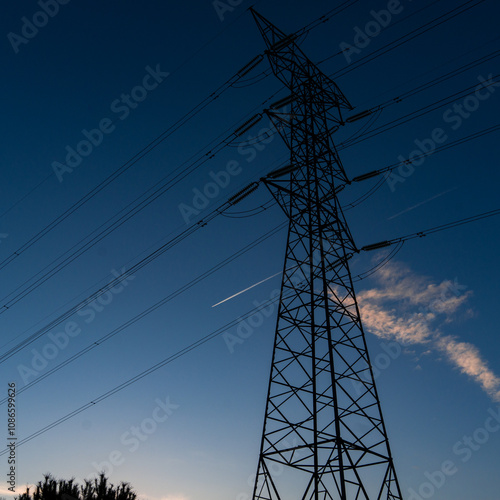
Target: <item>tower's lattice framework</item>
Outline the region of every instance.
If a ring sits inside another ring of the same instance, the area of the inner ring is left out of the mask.
[[[342,112],[352,108],[336,84],[319,70],[298,47],[294,36],[287,36],[259,14],[251,10],[267,46],[267,55],[274,73],[290,91],[289,112],[285,113],[272,109],[268,112],[290,150],[291,164],[286,179],[279,172],[268,176],[264,181],[289,219],[289,225],[281,293],[261,448],[253,498],[257,500],[402,499],[374,381],[348,262],[357,250],[336,195],[349,182],[332,141],[332,134],[342,122]]]

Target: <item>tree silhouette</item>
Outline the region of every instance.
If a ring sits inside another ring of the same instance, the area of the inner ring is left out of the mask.
[[[93,480],[85,480],[83,485],[79,485],[73,478],[69,480],[57,480],[50,474],[44,475],[44,481],[39,481],[35,488],[34,494],[30,495],[30,488],[27,488],[25,493],[18,496],[15,500],[136,500],[137,495],[132,488],[129,483],[122,482],[116,487],[108,481],[103,472],[98,477]]]

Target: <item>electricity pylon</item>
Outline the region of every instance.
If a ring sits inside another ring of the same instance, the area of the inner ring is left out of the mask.
[[[289,219],[289,225],[281,292],[261,449],[253,496],[253,500],[328,499],[403,499],[395,471],[370,362],[348,262],[357,251],[336,195],[349,183],[331,138],[334,131],[343,124],[342,111],[353,109],[336,84],[319,70],[298,47],[295,35],[287,36],[254,10],[250,9],[267,46],[267,55],[274,73],[289,90],[291,95],[266,110],[290,150],[290,166],[271,173],[263,180]],[[290,113],[277,110],[285,104],[289,105]]]

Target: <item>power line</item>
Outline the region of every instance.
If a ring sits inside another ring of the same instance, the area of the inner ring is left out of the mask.
[[[88,409],[103,401],[163,367],[222,334],[227,330],[237,325],[242,321],[252,316],[262,305],[258,306],[244,315],[228,323],[173,354],[124,382],[118,385],[89,402],[26,437],[17,441],[16,446],[20,446],[39,436]],[[266,306],[278,300],[272,299],[264,303]],[[0,452],[0,456],[6,454],[9,449],[7,448]]]
[[[244,13],[242,13],[236,18],[228,23],[225,27],[203,44],[175,68],[169,72],[169,76],[172,76],[178,72],[204,49],[218,38],[236,23],[239,19],[243,17]],[[54,177],[53,174],[49,174],[31,189],[0,215],[0,219],[21,203],[40,187],[48,180]],[[177,124],[174,123],[173,125],[160,134],[160,135],[133,157],[126,162],[121,168],[133,159],[148,147],[165,134]],[[210,97],[216,93],[218,89],[216,91],[202,101],[180,119],[177,123],[184,119],[200,106]]]
[[[444,67],[462,59],[466,56],[483,48],[499,40],[500,36],[494,38],[471,49],[466,51],[455,57],[453,57],[445,61],[441,62],[433,67],[419,74],[412,75],[412,77],[399,84],[394,87],[390,88],[379,94],[381,96],[389,94],[393,95],[397,90],[401,88],[406,86],[411,83],[418,80],[423,77],[435,72],[437,70],[442,70]],[[360,105],[356,105],[355,108],[362,106]]]
[[[67,359],[17,391],[18,395],[19,394],[40,382],[81,357],[144,318],[194,286],[232,262],[239,258],[252,249],[266,241],[270,238],[278,233],[286,227],[286,222],[283,222],[220,262],[215,265],[186,284],[185,284],[125,322],[107,334],[101,337]],[[0,405],[6,402],[8,398],[0,399]]]
[[[487,0],[470,0],[450,10],[444,14],[435,18],[419,27],[363,57],[343,70],[338,70],[329,76],[338,78],[344,76],[363,65],[368,63],[394,49],[433,29],[479,5]],[[320,62],[321,63],[339,54],[338,53]]]
[[[0,314],[4,313],[37,288],[103,239],[121,226],[131,218],[139,213],[197,169],[212,159],[227,146],[228,141],[234,136],[241,135],[245,131],[239,131],[242,127],[238,128],[215,144],[216,140],[224,136],[224,133],[193,155],[143,193],[128,205],[74,245],[50,264],[1,299],[2,302],[10,297],[15,295],[3,304],[0,309]],[[22,287],[31,281],[73,249],[82,245],[44,274],[23,289]],[[89,241],[85,242],[88,238],[101,229],[104,228]],[[209,152],[201,153],[208,148]],[[22,291],[14,295],[17,290]],[[243,123],[243,127],[249,122]],[[189,163],[193,158],[197,159]],[[109,224],[113,219],[117,220]]]
[[[176,122],[163,132],[105,179],[56,218],[0,263],[0,271],[23,253],[89,201],[130,168],[159,145],[177,130],[195,116],[203,109],[216,99],[231,86],[231,83],[239,78],[239,71],[229,79],[216,90]]]
[[[496,125],[452,142],[441,146],[437,148],[432,152],[424,153],[414,158],[414,162],[422,158],[423,158],[457,146],[490,133],[494,132],[500,129],[500,125]],[[395,169],[402,165],[404,163],[400,162],[384,168],[356,177],[351,181],[358,182],[386,173]],[[354,201],[347,205],[345,210],[349,210],[359,205],[372,195],[382,186],[386,178],[382,178],[377,184],[366,193]],[[248,211],[234,213],[234,217],[237,218],[241,214],[247,214]],[[224,216],[231,216],[233,213],[225,213],[225,211],[221,211],[220,214]],[[269,207],[267,202],[264,206]],[[83,300],[88,302],[88,298]]]
[[[475,93],[477,87],[477,83],[460,91],[447,96],[436,101],[428,105],[422,107],[415,111],[406,114],[400,117],[382,125],[368,132],[364,133],[353,141],[348,140],[348,141],[339,144],[338,151],[372,138],[382,133],[384,133],[398,126],[406,123],[443,107],[459,99]],[[492,78],[492,82],[488,84],[483,84],[483,88],[487,88],[496,84],[495,80],[499,78],[500,75],[496,75]]]
[[[351,182],[360,182],[392,171],[404,165],[415,163],[419,160],[423,159],[427,157],[463,144],[500,130],[500,124],[497,124],[446,144],[437,147],[433,150],[426,152],[421,152],[420,154],[413,156],[411,160],[410,159],[403,162],[398,162],[382,168],[358,176],[353,178]],[[365,200],[366,194],[362,196]],[[382,179],[382,183],[386,180],[385,179]]]
[[[361,112],[351,116],[346,120],[350,123],[359,119],[369,116],[373,113],[387,108],[394,104],[398,104],[404,100],[443,82],[455,77],[464,72],[477,66],[500,56],[500,50],[496,50],[480,58],[475,60],[445,74],[435,78],[384,102]]]
[[[200,103],[155,139],[87,194],[28,241],[0,263],[0,270],[5,267],[52,230],[141,159],[221,95],[230,87],[256,67],[263,59],[263,55],[258,55],[244,66],[240,70]],[[104,230],[36,280],[32,281],[58,260],[80,244],[113,219],[111,218],[72,247],[66,252],[54,260],[47,266],[24,282],[11,292],[0,300],[4,301],[20,290],[20,292],[2,306],[1,314],[6,311],[64,268],[128,220],[146,207],[153,201],[185,177],[188,173],[184,171],[182,176],[175,176],[174,179],[179,179],[174,183],[160,188],[149,198],[141,202],[142,206],[133,208],[109,227]],[[332,10],[298,32],[302,34],[308,32],[347,8],[357,1],[347,2]],[[197,168],[214,157],[223,147],[216,151],[224,140],[207,153]],[[187,160],[161,181],[163,181],[186,165]],[[262,103],[264,104],[275,97],[276,93]],[[138,202],[139,197],[131,203]],[[161,189],[161,194],[157,194]],[[119,213],[113,217],[117,217]]]
[[[406,16],[402,18],[397,21],[392,21],[389,26],[386,27],[385,30],[392,28],[405,21],[413,17],[432,6],[440,2],[442,0],[436,0],[419,9]],[[321,64],[332,59],[336,57],[344,54],[345,49],[333,54],[325,58],[317,64]],[[390,45],[389,43],[385,46]],[[390,42],[393,43],[395,42]]]
[[[245,314],[204,336],[182,349],[171,355],[131,378],[109,390],[85,404],[76,409],[17,442],[18,447],[43,434],[88,409],[103,401],[177,359],[185,355],[247,319],[261,309],[278,301],[279,297],[267,301],[252,309]],[[454,227],[500,214],[500,209],[495,210],[456,221],[398,238],[363,247],[358,251],[370,251],[386,247],[392,244],[399,243]],[[7,447],[0,452],[0,456],[4,455],[9,452]],[[357,277],[363,280],[363,275],[368,273],[363,273]],[[371,270],[381,267],[380,263]],[[384,259],[382,266],[387,263],[387,259]]]
[[[58,325],[78,311],[124,280],[126,276],[136,272],[146,266],[198,230],[204,227],[228,208],[235,205],[258,188],[260,181],[251,183],[220,205],[206,216],[182,231],[130,267],[125,275],[118,276],[111,280],[108,284],[94,292],[49,323],[12,348],[8,351],[0,356],[0,363],[5,361],[31,343],[42,336],[54,327]]]
[[[413,239],[424,237],[431,234],[477,221],[492,217],[500,214],[500,209],[496,209],[466,218],[444,224],[428,229],[390,240],[383,241],[362,247],[359,251],[370,251],[386,247]]]
[[[250,72],[263,60],[263,55],[259,54],[249,62],[207,97],[199,103],[176,122],[164,131],[89,192],[36,234],[9,256],[0,262],[0,270],[4,268],[81,207],[89,201],[96,195],[157,147],[175,132],[198,114],[212,102],[219,98],[222,94]],[[299,34],[307,33],[319,26],[358,1],[354,0],[350,2],[344,2],[345,7],[340,6],[327,12],[319,18],[297,32]],[[171,75],[177,72],[207,46],[215,40],[233,24],[245,14],[242,13],[219,33],[213,37],[170,73]],[[13,209],[49,179],[52,175],[49,175],[0,216],[1,217]]]

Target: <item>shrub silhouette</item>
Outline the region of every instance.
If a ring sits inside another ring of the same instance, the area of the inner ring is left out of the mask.
[[[116,487],[108,481],[103,472],[98,477],[93,480],[85,480],[84,485],[79,485],[73,478],[69,480],[57,480],[50,474],[44,475],[44,481],[39,481],[32,495],[29,488],[15,499],[17,500],[136,500],[137,495],[132,488],[129,483],[123,482]]]

